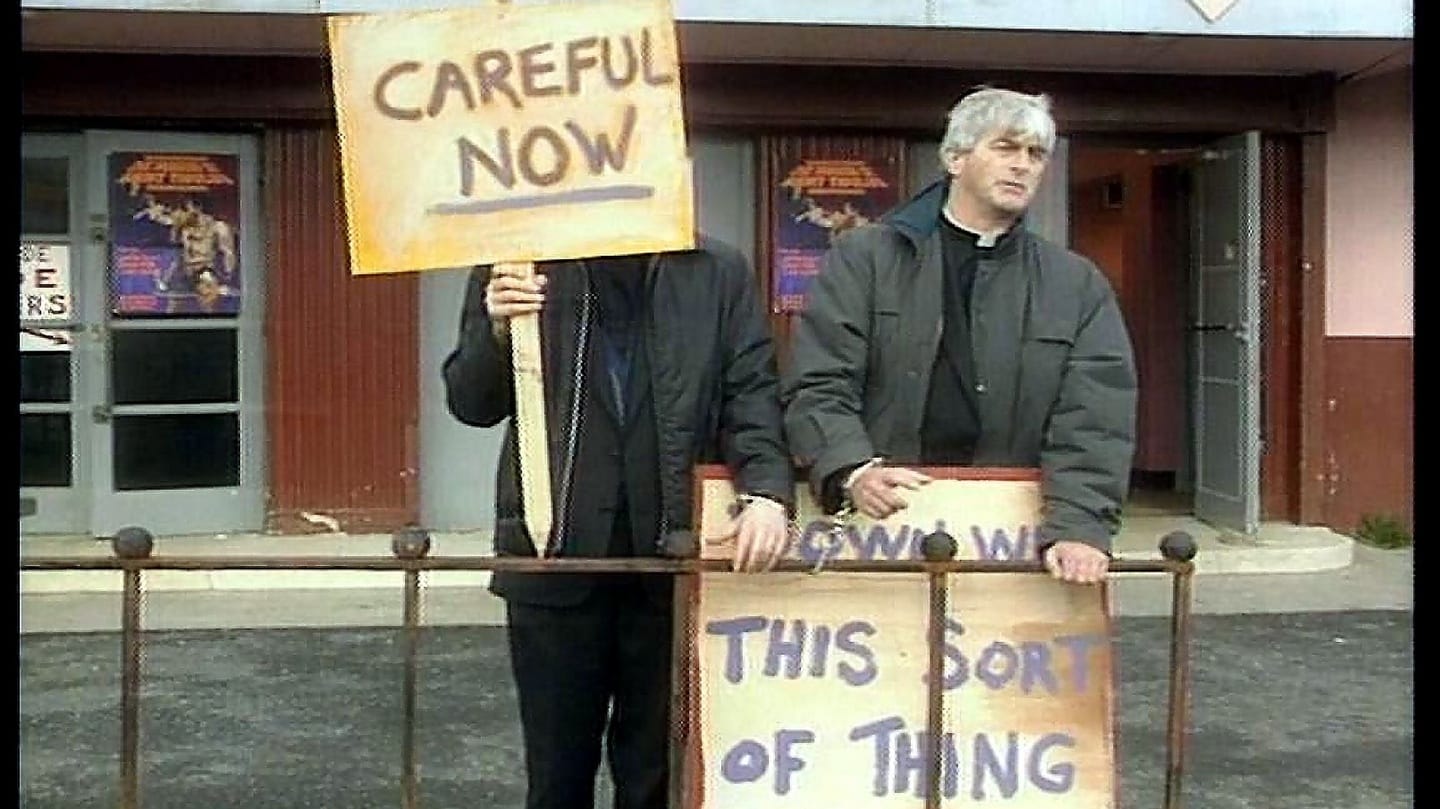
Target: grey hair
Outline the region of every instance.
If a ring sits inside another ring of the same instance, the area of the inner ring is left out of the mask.
[[[975,148],[984,137],[995,132],[1035,137],[1047,152],[1053,151],[1056,138],[1056,125],[1052,115],[1050,97],[1044,94],[1031,95],[1004,89],[983,87],[962,98],[947,114],[948,126],[938,151],[941,162],[946,163],[953,154],[967,152]]]

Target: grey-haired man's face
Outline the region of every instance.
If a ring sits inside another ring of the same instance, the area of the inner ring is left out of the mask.
[[[1049,158],[1049,153],[1038,138],[1013,132],[996,131],[983,136],[972,150],[965,152],[952,152],[946,160],[946,167],[952,177],[952,188],[988,215],[1013,217],[1022,214],[1033,199]]]

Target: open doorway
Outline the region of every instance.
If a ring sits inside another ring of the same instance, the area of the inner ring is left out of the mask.
[[[1217,139],[1212,136],[1120,141],[1071,139],[1068,176],[1071,246],[1097,263],[1114,286],[1131,333],[1140,387],[1130,513],[1192,514],[1219,527],[1253,534],[1262,519],[1295,520],[1298,390],[1298,295],[1293,288],[1298,265],[1298,168],[1296,144],[1252,133]]]
[[[1193,459],[1189,405],[1190,360],[1186,329],[1189,294],[1188,208],[1185,191],[1185,165],[1199,153],[1200,145],[1142,146],[1089,144],[1077,139],[1071,141],[1069,187],[1071,247],[1094,261],[1108,277],[1119,298],[1134,345],[1140,389],[1130,503],[1130,512],[1188,514],[1193,511]]]

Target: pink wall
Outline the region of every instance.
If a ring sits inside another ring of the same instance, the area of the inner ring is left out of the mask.
[[[1343,85],[1337,91],[1336,126],[1328,141],[1327,212],[1327,336],[1413,337],[1413,151],[1411,85],[1413,70],[1405,69]]]

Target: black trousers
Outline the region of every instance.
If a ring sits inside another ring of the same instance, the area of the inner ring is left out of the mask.
[[[672,615],[669,607],[646,597],[645,590],[633,577],[610,574],[583,604],[573,607],[549,607],[507,602],[508,634],[512,666],[518,693],[527,771],[527,809],[592,809],[603,737],[615,790],[614,809],[667,809]]]

